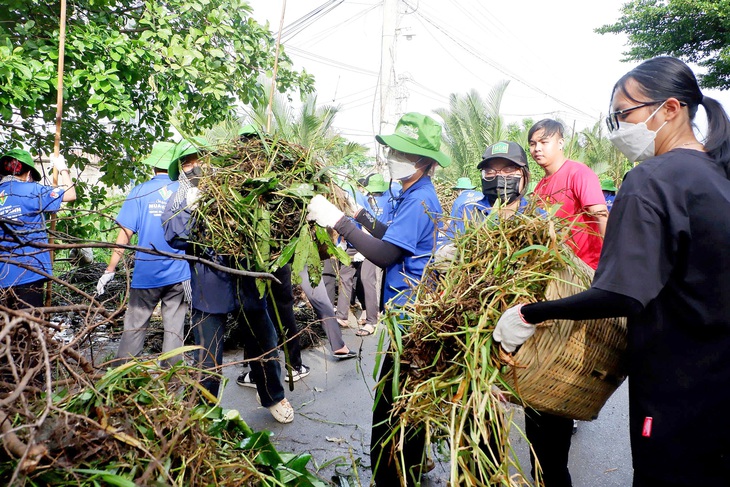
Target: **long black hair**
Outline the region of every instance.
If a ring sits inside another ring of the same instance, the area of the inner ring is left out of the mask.
[[[643,95],[654,101],[659,101],[674,98],[687,104],[690,122],[693,122],[699,106],[703,106],[707,115],[708,125],[708,135],[703,142],[706,152],[719,164],[725,169],[726,174],[730,179],[730,120],[725,110],[717,100],[703,95],[693,72],[685,63],[675,57],[661,56],[647,60],[623,76],[614,86],[613,94],[620,92],[631,99],[626,90],[626,83],[631,79],[637,82]]]

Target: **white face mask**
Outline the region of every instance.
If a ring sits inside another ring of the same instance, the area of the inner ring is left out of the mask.
[[[655,138],[657,133],[667,122],[661,125],[657,131],[652,131],[648,129],[646,123],[663,107],[663,102],[645,121],[637,124],[626,122],[619,122],[619,127],[616,131],[610,132],[607,136],[611,143],[628,158],[630,162],[639,162],[655,156]]]
[[[387,162],[390,175],[392,179],[401,180],[407,179],[416,173],[416,162],[412,162],[402,153],[390,150],[387,155]]]

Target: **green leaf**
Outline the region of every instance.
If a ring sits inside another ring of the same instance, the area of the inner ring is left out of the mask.
[[[71,469],[71,471],[81,474],[87,474],[92,476],[87,480],[93,480],[98,478],[103,480],[108,484],[119,487],[137,487],[136,483],[121,476],[103,470],[85,469]]]

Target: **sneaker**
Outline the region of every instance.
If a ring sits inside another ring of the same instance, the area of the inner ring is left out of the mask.
[[[291,368],[291,379],[293,383],[309,375],[310,373],[310,368],[303,364],[300,366]],[[288,372],[285,376],[285,380],[289,380]]]
[[[293,408],[289,402],[285,397],[278,403],[274,405],[269,407],[268,409],[276,421],[286,424],[292,422],[294,418],[294,412]]]
[[[251,376],[251,372],[245,372],[237,377],[236,382],[239,386],[247,387],[256,388],[256,384],[253,380]]]

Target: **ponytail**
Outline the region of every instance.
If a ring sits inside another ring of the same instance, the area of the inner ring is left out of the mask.
[[[708,154],[725,170],[726,175],[730,180],[730,119],[721,104],[716,100],[707,96],[703,96],[701,103],[705,109],[708,122],[708,135],[704,143],[705,148]]]

